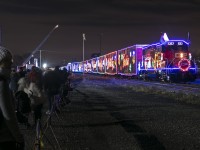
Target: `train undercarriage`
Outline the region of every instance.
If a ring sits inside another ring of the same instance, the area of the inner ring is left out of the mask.
[[[178,70],[174,71],[166,70],[153,71],[141,70],[143,71],[140,71],[137,78],[141,80],[153,81],[157,81],[172,82],[191,82],[195,81],[196,77],[197,79],[195,71],[196,70],[192,71],[194,70],[185,71],[185,72]]]

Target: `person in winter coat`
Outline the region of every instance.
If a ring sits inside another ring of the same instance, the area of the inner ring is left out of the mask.
[[[50,114],[54,100],[54,96],[59,94],[59,90],[61,86],[62,83],[61,72],[58,66],[57,67],[56,65],[55,70],[46,72],[44,75],[43,80],[44,85],[44,89],[46,93],[48,100],[49,104],[49,108],[47,112],[46,113],[46,114]],[[59,111],[57,107],[56,106],[56,110]]]
[[[11,70],[12,60],[12,56],[10,52],[6,48],[2,47],[0,47],[0,150],[23,150],[24,148],[24,140],[23,136],[20,131],[17,120],[15,112],[14,103],[11,92],[9,88],[9,83]]]
[[[45,102],[45,98],[41,88],[39,88],[38,84],[37,84],[34,82],[30,82],[29,86],[27,86],[29,87],[24,89],[24,90],[28,95],[31,100],[31,106],[34,113],[34,121],[36,125],[36,123],[39,118],[40,120],[42,116],[42,112],[43,104]]]
[[[19,76],[15,69],[13,67],[11,74],[9,86],[11,90],[13,92],[13,96],[15,94],[18,88],[18,84]]]

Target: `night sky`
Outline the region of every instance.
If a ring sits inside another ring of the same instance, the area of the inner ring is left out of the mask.
[[[43,40],[52,29],[59,23],[59,26],[49,37],[41,47],[40,49],[46,50],[42,52],[42,60],[51,65],[62,62],[65,58],[67,62],[72,60],[81,61],[83,48],[82,33],[86,33],[85,50],[85,59],[89,59],[92,53],[96,53],[100,52],[100,46],[102,54],[103,54],[136,44],[147,44],[159,42],[161,32],[167,32],[169,39],[182,39],[187,40],[188,31],[190,33],[191,41],[191,49],[194,55],[200,55],[200,50],[199,46],[200,40],[200,0],[140,0],[36,0],[32,1],[28,0],[0,0],[0,15],[1,37],[1,45],[10,49],[13,54],[22,56],[33,51]]]

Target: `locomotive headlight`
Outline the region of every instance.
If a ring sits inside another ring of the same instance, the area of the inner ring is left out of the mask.
[[[184,55],[182,54],[184,53],[180,53],[180,58],[183,58]]]

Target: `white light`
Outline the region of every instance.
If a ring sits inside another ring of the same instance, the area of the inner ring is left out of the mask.
[[[183,53],[180,53],[180,57],[183,58]]]
[[[166,33],[164,33],[163,37],[165,41],[169,41],[169,39]]]
[[[83,36],[83,40],[86,40],[86,37],[84,32],[82,35]]]
[[[47,64],[45,62],[43,65],[44,70],[47,66]]]

